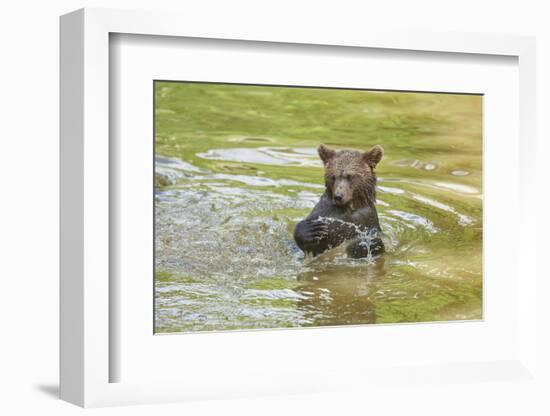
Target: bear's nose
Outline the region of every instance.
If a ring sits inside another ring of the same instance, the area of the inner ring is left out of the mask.
[[[335,194],[334,197],[334,201],[339,203],[342,202],[342,195],[340,194]]]

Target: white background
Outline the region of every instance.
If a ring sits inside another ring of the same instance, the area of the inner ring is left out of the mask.
[[[5,414],[74,414],[83,410],[57,400],[58,348],[58,24],[58,15],[85,6],[177,10],[195,14],[207,24],[212,13],[226,16],[237,24],[241,17],[278,20],[283,25],[298,25],[307,30],[308,21],[325,22],[328,31],[338,31],[338,25],[416,27],[448,30],[538,35],[538,123],[539,145],[537,149],[539,172],[532,171],[539,190],[548,194],[548,174],[545,166],[549,151],[550,130],[545,119],[550,112],[550,30],[544,1],[471,1],[449,2],[416,0],[363,2],[279,1],[262,2],[252,1],[200,2],[119,0],[86,2],[53,0],[48,2],[28,1],[4,3],[0,12],[0,36],[2,48],[0,103],[2,118],[0,177],[2,182],[0,269],[3,282],[1,294],[2,340],[0,344],[0,411]],[[431,390],[410,387],[397,391],[392,387],[374,397],[366,391],[361,395],[343,392],[320,395],[254,399],[93,410],[100,414],[229,414],[333,414],[337,413],[414,414],[549,414],[548,402],[544,403],[540,391],[523,391],[521,386],[499,383],[481,393],[476,385],[460,384],[432,386]],[[543,215],[548,213],[548,197],[540,197],[538,250],[545,255],[548,221]],[[548,329],[539,333],[546,351],[550,350]],[[541,313],[547,328],[549,307],[540,301]],[[550,293],[548,282],[542,281],[538,288],[539,294]],[[548,266],[541,261],[539,265],[549,279]],[[540,358],[548,373],[548,357]]]

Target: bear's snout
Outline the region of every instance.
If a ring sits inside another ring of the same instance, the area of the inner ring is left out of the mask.
[[[345,206],[350,202],[351,198],[351,189],[347,181],[343,180],[337,180],[333,192],[332,199],[334,204],[338,206]]]
[[[348,204],[349,203],[349,199],[344,196],[346,195],[338,194],[334,194],[333,197],[333,203],[334,205],[342,207]]]

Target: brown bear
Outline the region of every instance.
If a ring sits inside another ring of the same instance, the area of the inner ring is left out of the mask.
[[[326,190],[308,217],[297,224],[294,233],[295,241],[303,252],[316,256],[331,248],[338,246],[345,242],[350,241],[346,248],[348,256],[355,258],[378,255],[384,251],[384,246],[379,236],[381,230],[375,205],[376,201],[376,177],[375,168],[382,158],[383,150],[381,146],[376,145],[366,152],[347,150],[336,151],[322,144],[318,148],[319,155],[324,165]]]

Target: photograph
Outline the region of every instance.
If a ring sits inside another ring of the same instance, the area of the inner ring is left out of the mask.
[[[337,326],[483,320],[483,95],[446,92],[375,90],[302,86],[262,85],[154,80],[154,185],[153,193],[154,231],[154,334]]]

